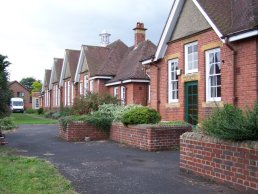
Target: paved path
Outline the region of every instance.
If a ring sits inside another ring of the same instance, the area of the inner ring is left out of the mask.
[[[215,193],[232,194],[237,192],[225,187],[220,186],[197,177],[179,171],[178,165],[179,161],[179,151],[153,152],[142,151],[137,149],[130,148],[123,145],[108,141],[81,143],[68,143],[63,141],[57,137],[58,133],[57,125],[21,125],[16,132],[7,134],[7,139],[9,143],[7,146],[17,148],[21,154],[32,156],[37,156],[53,163],[60,171],[63,175],[71,181],[74,187],[79,193],[92,194],[185,194],[211,194]]]

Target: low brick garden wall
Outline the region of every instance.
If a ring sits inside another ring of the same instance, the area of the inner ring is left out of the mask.
[[[84,141],[85,139],[85,137],[90,137],[90,140],[104,140],[109,138],[109,133],[96,128],[95,126],[81,122],[82,121],[75,121],[77,122],[70,123],[68,124],[66,129],[64,130],[61,124],[59,124],[59,136],[63,139],[67,141]]]
[[[153,151],[164,150],[173,149],[171,148],[179,147],[179,143],[180,135],[188,131],[192,130],[191,126],[162,126],[156,127],[148,125],[137,125],[133,126],[133,125],[127,127],[121,124],[113,124],[110,131],[110,139],[117,142],[124,143],[131,146],[139,148],[143,150]]]
[[[256,141],[232,142],[206,136],[202,134],[198,133],[189,132],[182,135],[180,139],[180,168],[193,173],[213,180],[217,182],[226,184],[232,186],[237,189],[245,192],[252,193],[258,193],[258,142]]]

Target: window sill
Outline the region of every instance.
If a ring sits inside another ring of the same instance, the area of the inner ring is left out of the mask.
[[[207,101],[209,102],[204,102],[202,103],[202,107],[207,107],[208,109],[208,107],[212,108],[219,107],[223,107],[224,105],[225,104],[221,101]]]
[[[168,108],[179,108],[180,107],[180,103],[178,102],[173,102],[165,104],[165,107]]]

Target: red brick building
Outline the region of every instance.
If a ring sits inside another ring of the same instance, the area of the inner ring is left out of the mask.
[[[74,50],[66,49],[65,52],[63,63],[62,67],[61,74],[59,82],[60,93],[61,99],[61,104],[64,106],[72,106],[75,98],[76,98],[77,94],[77,87],[75,84],[75,75],[79,59],[80,53],[80,51],[78,50]]]
[[[146,66],[151,81],[150,98],[150,106],[158,110],[162,116],[162,120],[172,121],[173,120],[184,120],[192,124],[196,124],[209,114],[214,107],[221,106],[226,103],[230,103],[242,108],[247,105],[251,106],[258,97],[258,70],[257,66],[258,54],[258,41],[257,37],[258,33],[258,1],[244,0],[235,1],[227,0],[216,1],[194,0],[175,0],[163,31],[154,57],[143,61]]]
[[[109,93],[114,96],[115,96],[120,100],[122,104],[138,104],[147,105],[148,97],[149,79],[140,61],[149,57],[155,53],[156,47],[151,41],[147,40],[146,41],[144,24],[138,22],[136,27],[134,28],[135,34],[135,42],[133,47],[129,47],[120,40],[118,40],[110,44],[102,44],[102,46],[91,46],[83,45],[81,51],[80,57],[76,73],[75,80],[78,84],[80,95],[85,95],[89,92],[98,93]],[[103,40],[108,40],[108,34],[105,32],[101,34]]]
[[[43,96],[42,100],[42,104],[44,109],[51,109],[51,93],[49,87],[50,80],[51,74],[51,70],[47,69],[45,71],[43,84],[42,87],[42,96]]]
[[[9,88],[12,92],[13,93],[12,97],[16,97],[23,98],[24,102],[24,106],[25,110],[28,109],[32,108],[32,103],[30,93],[24,86],[17,81],[13,81],[9,83]]]
[[[50,103],[51,105],[51,109],[59,110],[57,109],[59,109],[62,102],[61,99],[61,89],[59,85],[60,81],[61,74],[63,63],[63,59],[59,58],[54,58],[54,61],[51,72],[49,88],[51,95]]]

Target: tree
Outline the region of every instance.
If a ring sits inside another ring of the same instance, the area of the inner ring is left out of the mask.
[[[20,83],[31,92],[33,88],[32,84],[33,86],[33,82],[38,81],[34,78],[32,77],[28,77],[26,78],[22,78],[22,81],[21,79]]]
[[[7,62],[7,56],[4,56],[0,54],[0,118],[2,118],[6,116],[10,113],[9,108],[9,104],[11,96],[11,92],[9,89],[8,82],[9,74],[7,70],[7,67],[11,64],[8,60]]]
[[[36,81],[32,83],[32,89],[33,87],[32,92],[40,92],[40,91],[42,87],[42,83],[40,81]]]

